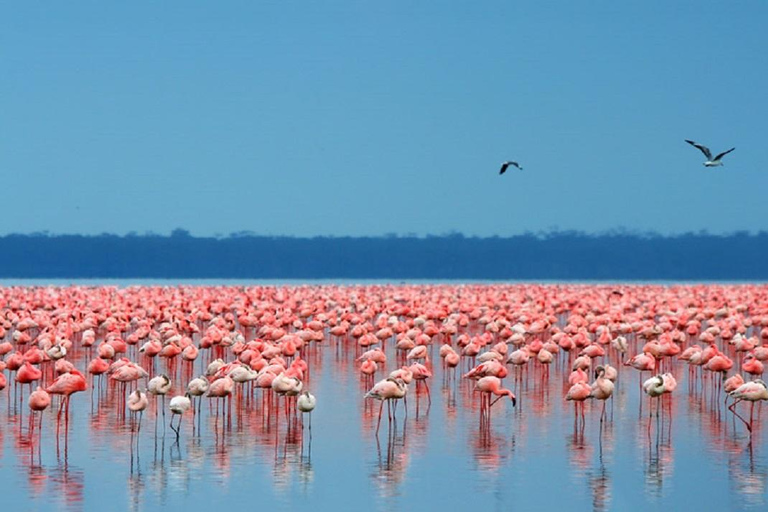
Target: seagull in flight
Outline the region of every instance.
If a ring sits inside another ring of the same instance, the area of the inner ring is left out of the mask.
[[[724,156],[733,151],[735,147],[728,150],[717,155],[713,159],[710,149],[705,146],[695,142],[691,140],[686,140],[684,141],[699,149],[706,156],[707,160],[703,165],[709,167],[723,166],[721,160]]]
[[[501,168],[499,172],[500,175],[505,173],[508,167],[511,165],[519,169],[519,170],[523,170],[523,167],[518,164],[518,162],[512,161],[505,161],[504,163],[503,161]]]

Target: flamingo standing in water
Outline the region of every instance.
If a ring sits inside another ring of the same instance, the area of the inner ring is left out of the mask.
[[[764,364],[754,356],[755,355],[751,353],[746,356],[742,362],[742,370],[747,373],[756,376],[761,376],[764,370]]]
[[[591,396],[591,386],[585,382],[577,382],[571,386],[566,395],[565,399],[568,401],[574,401],[576,416],[578,417],[579,404],[581,404],[581,414],[582,426],[585,422],[584,411],[584,401]]]
[[[303,385],[302,381],[290,369],[285,372],[281,372],[272,382],[272,389],[279,395],[290,397],[298,396],[302,392]]]
[[[191,380],[190,380],[187,386],[187,393],[193,400],[196,396],[198,399],[198,406],[202,396],[209,390],[210,384],[208,380],[204,376],[200,376]]]
[[[572,371],[569,375],[568,379],[568,383],[572,386],[578,383],[586,383],[588,380],[588,376],[586,372],[580,368],[575,369],[577,370]]]
[[[360,370],[362,374],[366,376],[366,379],[369,378],[372,380],[374,375],[378,368],[376,362],[370,359],[367,359],[361,363]]]
[[[40,427],[40,432],[42,428],[42,412],[49,407],[51,400],[49,393],[45,391],[42,387],[38,386],[36,390],[30,394],[28,401],[29,408],[34,412],[40,412],[40,421],[39,425]]]
[[[645,381],[642,386],[645,393],[649,396],[651,402],[653,398],[657,398],[661,396],[665,393],[665,381],[662,375],[657,375],[650,378]],[[652,404],[649,408],[649,414],[652,416],[653,407]],[[657,404],[657,417],[659,413],[658,408],[658,401]]]
[[[423,383],[427,393],[428,401],[428,405],[431,405],[431,397],[429,387],[427,383],[428,378],[432,377],[432,372],[424,364],[420,363],[414,363],[408,368],[412,372],[413,380],[414,378],[418,389],[419,384]],[[418,393],[417,396],[418,399]],[[418,406],[418,400],[417,403]]]
[[[476,384],[475,389],[476,391],[481,392],[481,412],[486,411],[490,412],[490,408],[500,399],[505,396],[509,396],[514,407],[516,403],[516,398],[512,391],[502,387],[500,378],[493,376],[486,376],[479,379]],[[492,403],[491,401],[491,394],[498,396]]]
[[[377,436],[379,431],[384,402],[387,401],[388,405],[388,410],[390,410],[389,401],[401,399],[406,395],[407,389],[407,385],[403,379],[399,378],[387,378],[376,383],[371,390],[366,393],[365,398],[373,398],[381,401],[376,431]],[[392,418],[391,413],[389,418],[391,423]]]
[[[302,455],[303,453],[303,431],[304,433],[303,414],[309,414],[309,454],[311,455],[312,432],[311,423],[312,412],[316,406],[316,397],[306,390],[305,389],[298,397],[296,405],[298,410],[302,413]]]
[[[227,403],[230,405],[229,410],[231,413],[231,401],[228,402],[228,398],[231,400],[231,396],[234,391],[234,380],[228,375],[227,375],[214,381],[210,384],[207,394],[209,398],[224,398],[224,404],[222,407],[222,411],[226,412]],[[217,417],[218,415],[218,404],[217,406]]]
[[[180,434],[180,427],[183,414],[191,407],[191,402],[188,393],[186,394],[173,397],[169,404],[169,408],[173,414],[169,425],[176,434],[177,442]],[[178,427],[174,428],[173,423],[173,419],[175,415],[179,415]]]
[[[161,406],[163,418],[163,425],[165,425],[165,395],[171,390],[171,380],[167,375],[161,374],[150,379],[147,385],[147,392],[156,396],[155,403],[156,405],[157,396],[162,396],[162,402]]]
[[[731,393],[737,389],[745,383],[743,377],[738,373],[737,373],[725,380],[723,384],[723,388],[726,395],[724,401],[725,405],[727,406],[728,399]]]
[[[595,375],[596,379],[591,386],[590,394],[590,398],[592,398],[603,401],[603,405],[600,419],[600,423],[602,423],[604,419],[606,406],[606,400],[612,397],[614,389],[614,383],[607,375],[606,368],[601,365],[595,368]]]
[[[664,385],[664,389],[663,393],[666,395],[670,395],[668,400],[670,415],[672,412],[671,393],[675,390],[677,386],[677,382],[675,378],[672,373],[667,372],[661,375]]]
[[[646,371],[654,371],[656,367],[656,360],[654,356],[646,352],[634,356],[623,364],[627,366],[631,366],[640,372],[640,381],[642,384],[642,374]]]
[[[311,394],[308,390],[304,390],[299,396],[297,400],[297,409],[303,414],[309,414],[309,428],[311,433],[311,414],[315,407],[317,402],[315,396]]]
[[[18,383],[23,384],[31,384],[42,377],[42,371],[34,366],[28,361],[25,361],[21,367],[17,370],[15,379]]]
[[[128,383],[137,381],[142,378],[146,378],[149,374],[141,367],[134,363],[129,362],[114,369],[111,372],[110,379],[121,383],[123,392],[119,409],[121,414],[124,418],[125,396],[125,390]]]
[[[141,421],[143,416],[143,412],[148,405],[148,399],[146,393],[136,388],[135,392],[130,395],[127,401],[128,409],[134,414],[138,412],[139,413],[138,432],[140,432],[141,425]]]
[[[33,381],[34,382],[42,378],[42,371],[36,367],[32,365],[29,361],[25,361],[22,366],[17,369],[15,379],[20,384],[29,384],[30,391],[31,393]]]
[[[63,395],[64,397],[60,404],[56,420],[60,420],[62,411],[66,404],[65,421],[66,426],[68,426],[69,410],[69,404],[71,395],[77,392],[81,392],[87,390],[87,382],[83,374],[76,370],[72,372],[63,374],[58,377],[46,388],[46,392],[53,394]]]
[[[759,401],[768,400],[768,387],[763,380],[759,379],[746,383],[740,386],[729,395],[736,400],[728,408],[744,423],[751,435],[752,431],[754,403]],[[750,411],[750,420],[748,424],[735,410],[735,405],[744,400],[749,401],[751,406]]]

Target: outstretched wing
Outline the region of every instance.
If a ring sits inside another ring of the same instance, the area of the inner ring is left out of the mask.
[[[510,164],[510,162],[504,162],[501,167],[501,168],[499,172],[500,175],[505,173],[505,172]]]
[[[705,155],[707,159],[711,161],[712,159],[711,151],[707,147],[697,143],[691,140],[686,140],[684,141],[688,143],[700,150]]]
[[[514,166],[520,170],[523,170],[522,166],[521,166],[517,163],[519,162],[511,161],[509,163]]]
[[[728,150],[717,155],[714,159],[714,161],[718,161],[723,157],[734,150],[735,150],[735,147]]]

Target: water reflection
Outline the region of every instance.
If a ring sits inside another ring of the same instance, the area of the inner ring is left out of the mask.
[[[665,484],[670,481],[673,474],[673,467],[674,453],[671,443],[667,442],[661,442],[661,432],[659,432],[654,440],[649,441],[647,447],[644,451],[645,471],[645,487],[647,495],[654,498],[659,498],[663,495]]]
[[[595,512],[603,512],[610,509],[611,501],[611,475],[600,457],[598,467],[588,470],[588,483],[592,496],[592,507]]]
[[[742,497],[748,506],[765,509],[767,499],[766,485],[768,481],[768,466],[763,462],[755,462],[754,447],[751,443],[744,449],[731,451],[728,462],[729,479],[738,495]]]
[[[471,451],[476,468],[486,477],[491,477],[500,475],[502,468],[506,465],[511,454],[511,439],[506,435],[498,432],[491,424],[487,423],[480,426],[476,433],[468,440],[471,447]]]
[[[64,509],[72,509],[77,510],[81,508],[84,500],[84,471],[80,469],[69,467],[66,463],[63,465],[58,465],[51,469],[49,476],[49,480],[51,484],[50,494],[58,497]]]

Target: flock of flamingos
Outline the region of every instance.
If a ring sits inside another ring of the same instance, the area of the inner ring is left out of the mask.
[[[107,388],[116,394],[119,412],[132,418],[131,431],[140,429],[144,411],[154,413],[155,433],[169,425],[178,441],[186,418],[205,408],[226,422],[234,399],[236,411],[248,410],[265,419],[303,426],[306,415],[311,436],[311,410],[323,406],[324,397],[314,398],[311,387],[311,352],[317,344],[330,345],[356,366],[367,391],[359,400],[378,401],[377,435],[386,406],[388,422],[397,421],[398,406],[404,409],[431,405],[430,383],[435,365],[442,365],[445,374],[472,382],[483,425],[500,399],[518,406],[516,391],[522,384],[537,386],[536,379],[555,378],[563,380],[563,403],[574,403],[574,425],[585,425],[584,402],[597,402],[592,422],[605,422],[616,385],[638,385],[648,398],[648,429],[653,416],[665,415],[665,403],[681,392],[674,375],[687,365],[689,393],[711,393],[712,400],[722,400],[750,435],[759,425],[759,401],[768,400],[768,388],[761,378],[768,355],[768,286],[717,286],[477,285],[404,285],[263,287],[13,287],[0,289],[0,388],[15,407],[29,410],[29,429],[43,429],[42,417],[50,408],[56,416],[57,437],[68,430],[70,401],[84,391]],[[527,373],[536,366],[533,382]]]

